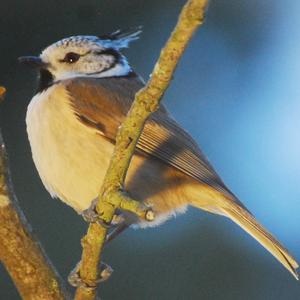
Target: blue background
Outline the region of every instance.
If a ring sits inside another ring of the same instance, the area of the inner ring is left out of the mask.
[[[211,0],[205,24],[197,33],[186,51],[164,100],[178,121],[193,135],[225,182],[266,227],[300,260],[300,190],[299,186],[300,170],[300,117],[300,33],[299,2],[290,0]],[[56,200],[52,200],[43,187],[33,164],[25,130],[25,112],[35,86],[35,74],[19,66],[16,61],[17,56],[38,54],[44,47],[63,37],[79,34],[102,34],[116,29],[139,25],[144,25],[143,37],[124,52],[135,70],[147,79],[185,1],[178,0],[160,1],[132,0],[92,1],[66,0],[60,1],[12,0],[2,2],[0,13],[0,83],[8,88],[7,100],[1,105],[1,126],[8,149],[15,188],[20,204],[51,259],[64,279],[80,258],[80,239],[86,230],[86,224],[68,207]],[[115,270],[112,279],[100,287],[102,299],[228,299],[232,300],[247,299],[300,299],[300,284],[267,252],[230,220],[194,209],[190,209],[185,215],[170,221],[158,228],[143,230],[129,230],[106,248],[105,259]],[[0,299],[20,299],[3,266],[0,267]]]

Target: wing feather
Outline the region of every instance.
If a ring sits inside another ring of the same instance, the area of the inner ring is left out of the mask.
[[[114,143],[117,130],[124,119],[130,107],[136,92],[145,85],[143,81],[137,76],[133,74],[129,77],[88,79],[84,78],[68,80],[64,83],[70,95],[71,102],[74,112],[85,125],[94,127],[103,135]],[[150,155],[154,156],[171,166],[191,177],[216,189],[231,198],[235,199],[234,195],[229,191],[208,161],[196,143],[188,133],[180,127],[163,106],[149,118],[142,133],[137,146],[138,150]]]

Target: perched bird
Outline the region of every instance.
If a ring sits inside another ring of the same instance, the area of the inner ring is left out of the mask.
[[[63,39],[49,46],[37,57],[30,56],[18,58],[20,61],[39,69],[39,83],[37,92],[29,104],[26,117],[27,130],[34,162],[45,187],[53,197],[57,197],[80,213],[87,209],[97,196],[112,154],[117,130],[124,119],[138,90],[144,86],[143,80],[133,70],[120,50],[139,37],[140,30],[119,31],[103,36],[75,36]],[[126,178],[125,188],[132,197],[152,207],[156,216],[154,222],[148,222],[134,218],[129,214],[124,213],[126,224],[142,227],[153,226],[160,224],[175,214],[184,212],[189,205],[230,218],[258,241],[283,265],[297,278],[297,262],[277,240],[257,222],[251,213],[225,185],[192,138],[172,117],[165,107],[161,106],[149,119],[140,138]]]

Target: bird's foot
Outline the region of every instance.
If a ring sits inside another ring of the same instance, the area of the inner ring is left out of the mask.
[[[124,222],[124,216],[123,218],[122,214],[115,214],[113,217],[112,221],[109,223],[105,222],[97,212],[96,209],[96,207],[98,200],[97,198],[93,200],[89,208],[83,211],[82,212],[81,214],[84,220],[89,223],[98,223],[102,226],[108,229],[112,227],[114,227]]]
[[[113,270],[110,266],[103,262],[101,262],[100,267],[100,275],[98,279],[91,281],[86,282],[81,278],[80,273],[80,261],[76,266],[71,272],[68,277],[68,282],[74,287],[83,287],[87,289],[96,289],[99,283],[103,282],[109,279],[113,272]]]

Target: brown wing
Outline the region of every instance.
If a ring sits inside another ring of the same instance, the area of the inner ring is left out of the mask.
[[[297,278],[296,268],[298,267],[297,263],[289,253],[259,224],[241,202],[236,199],[232,193],[228,190],[191,137],[173,120],[164,107],[161,107],[160,110],[153,114],[146,124],[137,146],[138,150],[156,157],[167,164],[179,170],[189,176],[212,187],[221,192],[232,201],[232,205],[221,207],[224,213],[254,237],[267,249]],[[135,94],[143,85],[142,81],[138,77],[122,78],[82,79],[84,78],[65,81],[66,88],[70,94],[71,104],[79,119],[87,125],[97,129],[113,143],[118,128],[130,107]]]
[[[114,143],[117,130],[127,113],[134,98],[135,93],[145,85],[139,77],[133,75],[129,77],[88,79],[84,78],[69,80],[65,82],[66,88],[70,95],[71,104],[78,118],[87,125],[98,129],[105,136]],[[156,157],[191,177],[205,183],[226,195],[235,198],[231,192],[226,187],[222,181],[189,134],[183,130],[169,114],[163,106],[152,115],[146,124],[137,146],[139,150]]]

